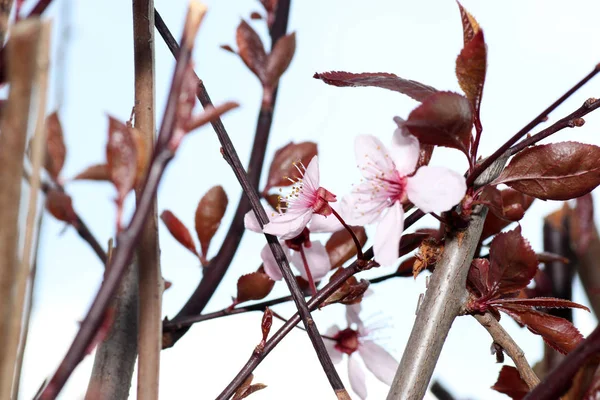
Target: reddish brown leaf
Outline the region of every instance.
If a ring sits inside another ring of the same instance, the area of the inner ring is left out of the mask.
[[[172,212],[168,210],[164,210],[160,217],[171,234],[175,239],[187,249],[197,256],[199,256],[194,242],[191,235],[189,231],[185,226]]]
[[[275,44],[270,54],[268,55],[263,84],[270,88],[274,88],[277,84],[280,78],[289,66],[295,53],[296,45],[295,33],[291,33],[280,38]]]
[[[549,308],[579,308],[591,312],[586,306],[567,300],[549,297],[537,297],[535,298],[515,298],[501,299],[490,301],[489,304],[494,305],[506,306],[512,304],[530,307]]]
[[[111,178],[107,164],[97,164],[89,167],[75,176],[72,180],[87,180],[106,181],[110,181]]]
[[[468,289],[477,297],[486,297],[494,288],[489,286],[488,280],[490,264],[487,259],[477,258],[472,261],[468,274],[467,285]]]
[[[416,260],[413,266],[413,275],[415,279],[423,270],[428,269],[432,270],[434,268],[443,252],[444,246],[441,242],[439,242],[435,239],[430,237],[426,239],[422,242],[416,255]]]
[[[526,326],[530,331],[541,336],[548,345],[561,353],[566,354],[576,347],[583,339],[581,333],[574,327],[572,323],[565,319],[536,311],[524,306],[510,305],[507,304],[497,308],[509,315],[519,323]]]
[[[414,265],[417,260],[416,256],[411,256],[405,260],[401,262],[401,263],[396,271],[399,276],[406,277],[413,276],[413,271]]]
[[[528,385],[522,380],[518,371],[515,367],[509,366],[503,366],[496,382],[491,388],[510,397],[514,400],[520,400],[524,398],[529,391]]]
[[[297,164],[301,163],[302,165],[307,166],[314,156],[318,155],[317,144],[313,142],[302,142],[296,144],[291,142],[276,151],[270,166],[268,177],[267,184],[263,192],[265,193],[270,189],[274,187],[293,185],[288,178],[299,177],[299,173]]]
[[[228,203],[227,195],[221,186],[214,186],[204,195],[198,204],[195,214],[195,227],[198,239],[200,240],[202,254],[206,256],[211,240],[218,229],[227,207]]]
[[[459,149],[467,154],[470,145],[471,135],[471,130],[473,123],[473,114],[468,99],[463,96],[456,93],[446,92],[439,92],[429,97],[418,107],[411,112],[405,126],[413,135],[417,137],[422,144],[435,145]]]
[[[118,197],[117,201],[121,203],[129,192],[133,187],[136,178],[137,158],[136,145],[130,129],[119,121],[109,116],[109,135],[106,150],[107,161],[110,178],[118,192]]]
[[[267,296],[273,288],[275,281],[271,280],[266,274],[258,272],[255,272],[241,276],[238,280],[237,285],[237,292],[236,303],[240,303],[251,300],[260,300]]]
[[[272,326],[273,316],[273,314],[271,310],[267,307],[263,314],[263,317],[261,322],[262,338],[262,343],[266,342],[267,339]]]
[[[431,237],[439,240],[441,238],[438,230],[425,228],[426,229],[419,229],[413,233],[404,234],[401,238],[399,251],[401,256],[405,255],[419,247],[424,240]]]
[[[514,230],[498,234],[492,241],[490,247],[490,271],[488,276],[487,287],[497,294],[506,294],[514,292],[526,287],[538,270],[538,263],[537,258],[528,241],[521,236],[521,230],[518,226]]]
[[[564,264],[568,264],[570,263],[569,259],[565,257],[558,254],[547,252],[542,252],[540,253],[536,253],[537,259],[538,257],[538,262],[543,263],[556,262],[560,262]]]
[[[47,191],[46,197],[45,206],[52,216],[59,220],[73,225],[77,224],[77,216],[73,208],[71,197],[62,191],[51,189]]]
[[[324,307],[329,304],[340,303],[348,305],[359,303],[369,286],[369,281],[362,279],[359,281],[353,276],[351,276],[333,293],[322,303],[321,307]],[[344,271],[341,267],[331,276],[330,281],[334,280],[338,276]]]
[[[428,165],[431,159],[435,146],[431,145],[421,144],[420,149],[419,158],[417,162],[416,169],[421,168],[419,167],[424,166]]]
[[[471,103],[476,115],[478,116],[485,81],[487,62],[487,51],[482,30],[479,30],[472,39],[466,44],[456,60],[456,75],[460,86]]]
[[[225,45],[220,45],[219,47],[224,50],[234,54],[238,54],[230,45],[224,44]]]
[[[252,384],[253,379],[253,375],[251,373],[243,383],[239,386],[231,400],[241,400],[248,397],[251,394],[259,390],[266,388],[267,386],[261,383]]]
[[[493,213],[489,213],[484,224],[481,241],[499,232],[507,226],[513,221],[517,221],[522,218],[534,199],[533,197],[529,196],[510,188],[503,190],[499,191],[501,198],[501,202],[498,202],[497,198],[491,200],[494,203],[490,209]],[[484,190],[484,193],[488,193],[488,197],[495,189],[491,186],[487,186]],[[490,202],[490,198],[482,199]],[[495,193],[490,196],[495,196]]]
[[[66,149],[64,140],[62,127],[56,111],[46,118],[46,127],[47,131],[45,168],[52,177],[57,181],[64,164],[66,155]]]
[[[260,38],[251,26],[243,20],[242,20],[237,29],[236,34],[236,40],[238,48],[238,53],[243,61],[252,72],[258,77],[261,82],[264,82],[265,70],[266,69],[267,57],[263,44]]]
[[[480,28],[478,23],[475,19],[469,12],[465,10],[463,6],[457,1],[457,2],[461,16],[461,19],[463,27],[463,37],[465,46],[469,41],[471,41]]]
[[[315,73],[313,78],[321,80],[327,84],[340,87],[377,87],[399,92],[408,96],[417,101],[422,102],[427,98],[438,91],[434,88],[416,81],[404,79],[390,73],[352,73],[340,71],[330,71],[332,72]]]
[[[600,147],[592,145],[573,142],[560,142],[530,147],[517,154],[493,184],[503,183],[521,192],[543,200],[566,200],[582,196],[592,190],[600,184]]]
[[[357,250],[353,240],[350,234],[347,230],[343,229],[332,234],[325,246],[331,263],[331,269],[335,269],[341,266],[357,254]],[[350,227],[359,240],[361,246],[364,246],[367,240],[367,236],[364,227]]]
[[[255,11],[250,14],[250,19],[255,20],[262,20],[263,18],[263,16],[258,12]]]

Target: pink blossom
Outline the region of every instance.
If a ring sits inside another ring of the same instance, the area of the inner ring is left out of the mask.
[[[373,331],[365,327],[359,316],[360,304],[346,307],[346,316],[348,324],[348,328],[341,330],[335,325],[326,332],[326,336],[333,339],[325,342],[329,355],[334,363],[339,363],[342,359],[344,354],[348,354],[348,376],[353,391],[363,400],[367,398],[367,390],[365,382],[365,373],[359,360],[359,355],[366,367],[374,376],[387,385],[391,385],[396,371],[398,367],[398,363],[394,357],[382,347],[374,342],[372,335]]]
[[[331,207],[328,202],[335,202],[337,197],[319,185],[319,174],[318,157],[314,156],[304,171],[297,166],[301,176],[296,180],[291,193],[280,200],[286,204],[285,208],[286,212],[282,213],[273,212],[270,218],[270,222],[264,226],[263,232],[277,236],[283,239],[291,239],[299,235],[314,215],[320,215],[324,217],[328,217],[332,214]],[[332,216],[327,219],[333,219]]]
[[[422,166],[414,173],[419,156],[419,141],[406,131],[400,128],[395,131],[391,145],[388,150],[379,139],[370,135],[359,135],[355,141],[355,154],[358,166],[364,178],[343,201],[347,222],[359,225],[364,225],[379,221],[374,244],[374,252],[376,261],[383,265],[393,264],[399,257],[399,243],[403,228],[404,218],[403,205],[410,201],[424,212],[440,213],[448,210],[462,199],[466,192],[466,182],[463,176],[447,168],[431,166]]]
[[[288,260],[299,272],[303,279],[309,280],[301,253],[299,250],[301,245],[306,258],[313,280],[318,281],[326,275],[331,269],[331,265],[328,254],[323,244],[319,241],[310,241],[309,236],[309,232],[306,228],[295,238],[280,242]],[[282,279],[282,273],[267,243],[261,251],[261,256],[266,274],[272,279],[277,281]],[[342,225],[334,218],[327,218],[319,216],[323,219],[317,218],[313,218],[311,224],[311,228],[314,226],[317,232],[327,231],[328,232],[341,229]],[[261,234],[262,230],[252,210],[246,214],[244,219],[245,227],[250,230]],[[328,221],[337,221],[335,225]]]

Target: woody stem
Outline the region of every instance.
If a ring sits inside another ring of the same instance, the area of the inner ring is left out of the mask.
[[[304,245],[301,245],[299,250],[301,255],[304,266],[308,280],[311,290],[313,296],[316,295],[317,291],[312,274],[309,267],[307,259],[305,254]]]
[[[351,235],[352,239],[353,240],[357,250],[357,259],[360,260],[364,260],[364,256],[362,251],[362,247],[359,240],[354,232],[349,225],[346,224],[346,223],[340,215],[332,208],[330,208],[332,212],[332,213],[340,222],[349,233]]]

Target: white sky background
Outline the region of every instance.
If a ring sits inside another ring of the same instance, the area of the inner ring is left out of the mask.
[[[406,117],[417,103],[399,93],[378,89],[330,87],[312,78],[313,73],[334,70],[357,72],[389,72],[443,89],[460,91],[454,75],[454,61],[462,46],[462,29],[456,3],[450,0],[414,1],[294,0],[288,30],[298,32],[296,57],[282,80],[266,160],[269,165],[273,152],[290,141],[318,140],[323,185],[341,197],[359,177],[352,152],[356,134],[375,134],[388,143],[394,128],[393,115]],[[464,0],[463,5],[480,21],[488,46],[488,72],[482,105],[483,137],[479,152],[486,156],[600,62],[596,39],[600,5],[593,1],[524,1],[483,2]],[[49,101],[55,109],[59,103],[68,149],[64,177],[70,177],[93,163],[103,162],[107,132],[106,112],[126,121],[133,105],[133,64],[130,1],[69,1],[67,14],[59,12],[64,0],[55,0],[47,15],[55,20],[55,44],[62,23],[69,23],[63,102],[52,96]],[[44,378],[52,373],[64,355],[101,282],[103,267],[89,247],[70,228],[62,235],[63,225],[48,217],[44,223],[34,310],[22,382],[22,399],[31,398]],[[214,399],[243,365],[260,339],[260,312],[214,320],[194,327],[175,347],[162,353],[161,376],[161,399]],[[217,48],[221,44],[235,44],[235,29],[241,18],[261,8],[258,1],[211,1],[195,50],[196,71],[205,82],[214,103],[233,99],[242,105],[223,119],[244,164],[248,161],[261,95],[259,83],[236,57]],[[218,142],[210,127],[190,134],[166,172],[159,191],[159,212],[170,208],[191,230],[197,201],[212,185],[223,184],[231,202],[222,226],[213,241],[210,257],[216,253],[237,205],[240,188],[219,151]],[[471,317],[456,320],[434,374],[459,398],[506,399],[488,388],[495,382],[500,367],[489,353],[490,337]],[[255,371],[255,380],[269,386],[252,397],[258,399],[334,398],[305,333],[295,329]],[[383,343],[399,360],[412,325],[419,293],[424,292],[425,278],[396,279],[372,286],[375,293],[362,303],[366,320],[387,326],[379,332]],[[196,259],[173,239],[161,223],[160,229],[163,275],[174,284],[164,295],[164,314],[173,317],[196,286],[202,274]],[[103,244],[114,232],[114,189],[106,183],[74,183],[66,185],[78,212]],[[230,305],[238,276],[258,268],[263,237],[247,233],[225,279],[205,311],[221,309]],[[174,61],[157,33],[157,114],[162,115]],[[560,206],[557,202],[535,202],[523,223],[523,233],[537,250],[542,250],[541,217]],[[506,317],[501,320],[533,363],[541,357],[542,340]],[[591,114],[584,127],[556,134],[553,140],[576,140],[599,144],[600,115]],[[179,39],[187,1],[156,1],[156,7]],[[63,399],[83,398],[93,358],[89,357],[78,368],[61,395]],[[596,78],[551,115],[551,121],[568,114],[589,97],[600,97],[600,78]],[[432,163],[464,171],[467,163],[458,151],[437,149]],[[344,326],[342,306],[333,306],[314,314],[323,333],[333,323]],[[574,311],[576,325],[587,335],[597,322],[582,310]],[[388,388],[369,377],[370,398],[384,398]],[[361,274],[369,278],[393,271],[390,267]],[[293,313],[293,305],[282,305],[276,310],[287,317]],[[285,284],[278,283],[271,297],[286,293]],[[266,40],[266,30],[260,22],[252,24]],[[574,300],[586,303],[578,283]],[[436,222],[428,216],[418,226],[436,226]],[[339,370],[346,383],[345,362]]]

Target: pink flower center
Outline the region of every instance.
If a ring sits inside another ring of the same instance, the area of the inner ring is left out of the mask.
[[[340,331],[333,337],[336,341],[334,348],[339,351],[349,355],[357,350],[360,342],[359,341],[358,332],[350,328],[345,329]]]
[[[378,178],[381,182],[381,184],[388,196],[388,200],[391,206],[396,202],[405,203],[408,199],[406,191],[407,181],[407,176],[401,176],[398,171],[393,171],[393,176],[390,178]]]
[[[286,196],[279,196],[277,208],[279,212],[286,211],[312,209],[314,213],[320,214],[324,216],[328,216],[332,213],[331,208],[328,203],[336,201],[336,196],[324,188],[313,186],[310,181],[303,180],[306,169],[301,162],[293,164],[300,174],[299,178],[294,179],[287,177],[293,184],[292,189],[290,194]]]

